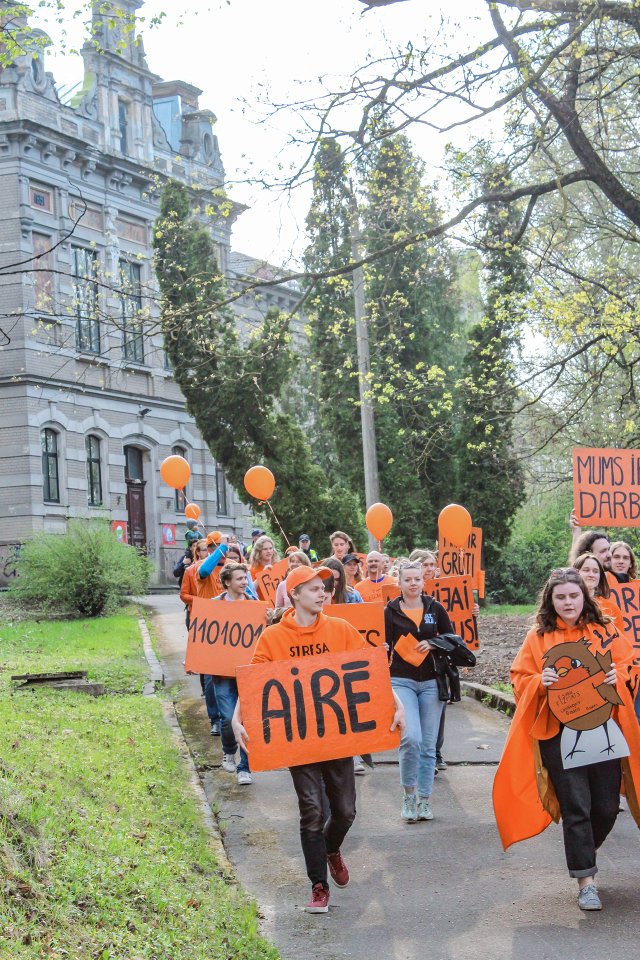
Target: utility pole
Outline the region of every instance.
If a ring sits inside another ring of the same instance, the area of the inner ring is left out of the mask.
[[[362,266],[357,266],[352,270],[358,366],[358,373],[365,486],[366,508],[380,500],[375,427],[373,404],[370,394],[371,389],[369,331],[365,305],[364,275]],[[358,263],[362,257],[359,215],[356,195],[351,184],[350,195],[351,233],[351,250],[353,262]],[[369,533],[369,544],[371,550],[377,548],[377,542]]]

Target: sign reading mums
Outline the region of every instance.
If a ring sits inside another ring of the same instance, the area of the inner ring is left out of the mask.
[[[640,526],[640,451],[620,449],[575,448],[573,455],[574,509],[580,525],[624,527]]]
[[[244,726],[249,736],[249,756],[252,770],[260,771],[378,752],[397,748],[400,740],[399,731],[390,731],[395,710],[386,652],[383,648],[365,648],[360,650],[300,659],[272,662],[241,667],[236,672]]]

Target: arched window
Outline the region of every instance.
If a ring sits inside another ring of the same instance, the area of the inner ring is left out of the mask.
[[[103,502],[101,471],[101,459],[100,455],[101,447],[101,443],[100,438],[94,435],[90,435],[85,438],[87,469],[88,504],[92,506],[100,506]]]
[[[175,489],[175,511],[179,513],[183,513],[187,503],[186,488],[184,491]],[[184,447],[178,446],[174,446],[172,449],[172,455],[178,455],[188,460],[187,451]]]
[[[44,501],[50,503],[60,503],[58,448],[58,434],[52,428],[45,428],[41,433],[42,458],[43,492]]]

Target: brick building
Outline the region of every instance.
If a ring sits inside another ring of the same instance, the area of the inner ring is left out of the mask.
[[[16,544],[41,531],[62,531],[68,518],[105,517],[125,530],[129,541],[146,549],[155,562],[158,583],[168,582],[185,533],[181,496],[161,482],[158,465],[173,451],[185,455],[193,468],[187,496],[201,505],[207,526],[247,538],[253,521],[206,448],[168,367],[155,318],[157,307],[151,240],[163,179],[170,176],[186,182],[215,243],[220,264],[239,289],[263,268],[252,258],[231,256],[231,227],[244,208],[234,203],[222,213],[224,174],[212,113],[199,107],[200,90],[182,81],[164,81],[149,70],[142,42],[93,13],[93,31],[101,49],[89,41],[83,49],[84,81],[72,97],[61,100],[45,63],[44,44],[34,57],[29,51],[0,72],[0,493],[0,584],[12,575]],[[286,285],[242,297],[236,304],[239,320],[254,318],[274,303],[291,310],[300,297],[294,285]],[[139,0],[117,0],[116,6],[131,16],[143,5]]]

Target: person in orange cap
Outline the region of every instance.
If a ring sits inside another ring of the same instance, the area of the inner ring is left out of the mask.
[[[349,872],[341,854],[341,846],[356,816],[356,796],[353,758],[347,758],[294,766],[290,770],[300,809],[300,835],[308,875],[312,885],[311,898],[305,909],[311,913],[327,913],[329,903],[328,870],[336,886],[345,887],[349,881]],[[261,663],[361,649],[367,644],[358,631],[343,619],[327,617],[322,611],[325,600],[325,581],[329,581],[333,590],[333,572],[327,567],[313,568],[302,564],[288,573],[286,584],[293,606],[285,612],[280,622],[266,628],[259,639],[251,663]],[[239,701],[234,714],[233,725],[236,741],[249,753],[247,733],[242,724],[241,706]],[[391,730],[404,727],[404,714],[402,706],[395,694],[396,708]],[[325,814],[323,802],[325,790],[330,810],[328,820]]]
[[[602,909],[596,883],[596,852],[612,829],[619,811],[620,789],[624,789],[631,814],[640,827],[640,732],[634,711],[631,689],[637,680],[632,648],[590,595],[579,573],[571,567],[553,570],[544,588],[536,619],[512,665],[511,676],[517,707],[493,784],[493,806],[504,850],[513,844],[541,833],[553,821],[562,820],[566,861],[570,876],[578,880],[578,906],[585,911]],[[606,738],[601,761],[576,765],[584,746],[572,731],[585,731],[603,720],[599,714],[592,724],[585,721],[585,710],[602,711],[616,722],[629,750],[626,757],[623,743],[614,748],[609,741],[609,721],[603,723]],[[556,714],[562,704],[566,711],[563,724]],[[589,650],[589,657],[581,656],[583,648]]]

